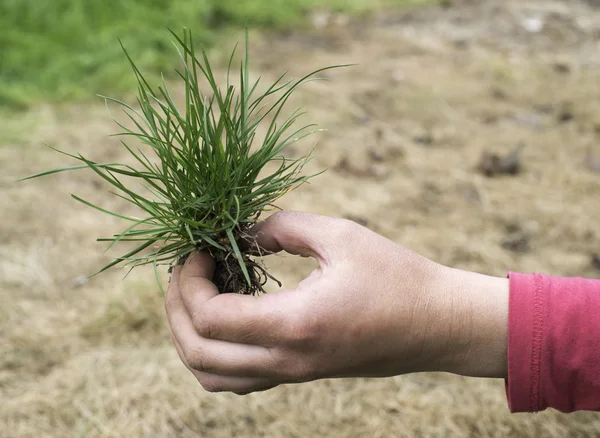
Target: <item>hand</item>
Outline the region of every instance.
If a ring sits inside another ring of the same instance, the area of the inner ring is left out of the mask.
[[[206,253],[193,253],[184,265],[175,268],[167,296],[166,307],[175,345],[182,360],[207,391],[228,391],[243,394],[266,389],[285,383],[295,383],[334,377],[383,377],[415,372],[442,371],[474,376],[505,377],[508,303],[508,280],[448,268],[433,262],[351,221],[295,212],[279,212],[259,225],[256,234],[258,244],[268,252],[284,251],[297,255],[314,257],[320,265],[293,290],[285,290],[256,297],[233,294],[219,294],[211,280],[215,262]]]

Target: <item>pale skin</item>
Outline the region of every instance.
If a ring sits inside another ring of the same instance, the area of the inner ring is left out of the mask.
[[[446,267],[419,255],[351,221],[303,213],[285,211],[275,214],[259,225],[255,231],[258,245],[268,252],[284,252],[316,259],[319,266],[294,288],[258,296],[219,293],[211,281],[215,263],[207,253],[193,253],[183,266],[175,267],[166,298],[166,308],[174,343],[181,359],[205,390],[213,392],[232,392],[240,395],[269,389],[284,384],[342,377],[387,377],[409,373],[438,371],[476,377],[506,378],[509,280]]]

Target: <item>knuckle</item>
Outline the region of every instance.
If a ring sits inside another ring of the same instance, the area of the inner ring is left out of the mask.
[[[296,312],[296,316],[289,321],[288,332],[289,340],[293,344],[304,349],[308,346],[314,345],[318,340],[322,325],[319,320],[318,313],[314,311],[309,305],[300,311]]]
[[[295,344],[300,345],[305,345],[311,343],[314,339],[315,335],[313,325],[311,322],[303,321],[299,324],[297,324],[291,329],[290,334],[291,341]]]
[[[215,326],[209,318],[204,318],[197,322],[197,330],[200,336],[209,339],[213,337],[216,333]]]
[[[289,212],[285,211],[278,211],[267,218],[263,223],[267,226],[273,226],[276,230],[276,225],[285,220],[286,217],[289,217]]]
[[[214,325],[210,314],[202,310],[192,313],[192,322],[197,332],[201,337],[206,338],[211,338],[215,333]]]
[[[196,347],[189,351],[185,353],[186,360],[189,366],[193,369],[200,372],[210,372],[211,368],[209,365],[210,362],[206,353],[201,347]]]
[[[288,378],[294,382],[306,382],[311,381],[316,379],[317,375],[317,368],[314,363],[314,361],[307,357],[302,357],[301,360],[296,360],[290,363],[286,366]]]
[[[290,227],[294,227],[297,223],[307,219],[307,218],[312,217],[306,213],[299,212],[295,211],[286,210],[282,210],[275,213],[265,220],[266,222],[271,224],[276,233],[282,229],[286,229]]]

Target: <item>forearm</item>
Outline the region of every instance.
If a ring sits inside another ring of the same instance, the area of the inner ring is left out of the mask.
[[[461,375],[475,377],[506,378],[508,372],[507,355],[508,332],[509,294],[509,283],[507,279],[489,276],[461,270],[448,268],[444,276],[448,288],[448,292],[452,297],[454,305],[452,306],[453,330],[450,345],[446,354],[447,371]]]
[[[443,328],[452,333],[448,346],[440,355],[446,366],[442,370],[465,376],[505,378],[510,412],[534,412],[550,408],[565,412],[580,410],[600,410],[600,306],[600,280],[554,277],[538,275],[511,273],[510,279],[492,277],[448,268],[442,277],[446,291],[452,298],[452,306],[446,306],[451,315],[452,323]]]

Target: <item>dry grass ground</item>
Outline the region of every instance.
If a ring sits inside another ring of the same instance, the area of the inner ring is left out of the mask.
[[[331,73],[332,82],[311,84],[297,95],[313,119],[329,129],[321,138],[312,167],[329,171],[284,199],[280,207],[337,216],[351,216],[386,236],[444,264],[501,276],[509,270],[575,276],[600,277],[591,257],[600,251],[600,175],[589,163],[600,151],[600,10],[590,1],[519,1],[460,2],[448,9],[434,8],[396,15],[374,16],[367,22],[355,23],[322,14],[315,19],[320,28],[311,33],[268,36],[254,44],[255,70],[268,77],[287,69],[295,75],[326,64],[356,62],[360,65]],[[110,259],[94,239],[120,229],[122,224],[76,203],[67,195],[71,192],[121,211],[128,210],[84,171],[16,185],[15,178],[65,163],[62,157],[43,148],[45,142],[107,161],[123,157],[117,142],[105,136],[115,129],[101,104],[58,109],[43,108],[2,121],[0,193],[0,437],[391,437],[600,437],[600,413],[510,415],[507,409],[503,383],[445,375],[415,375],[386,379],[337,380],[285,387],[246,397],[204,393],[180,362],[170,341],[161,298],[151,270],[140,270],[123,280],[123,271],[114,270],[85,284],[80,279]],[[520,174],[486,178],[476,166],[483,151],[505,154],[523,142]],[[288,286],[300,279],[310,263],[279,255],[268,262]]]

